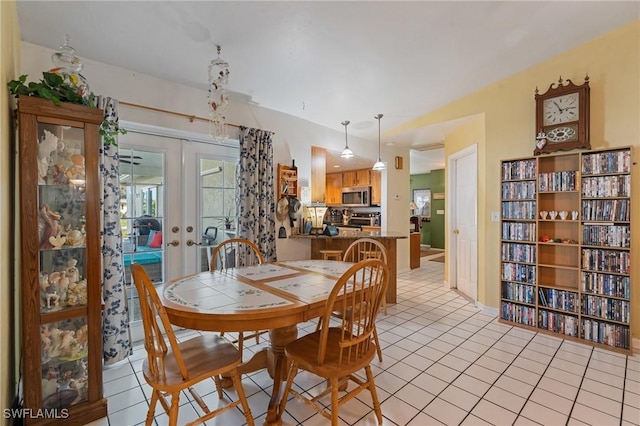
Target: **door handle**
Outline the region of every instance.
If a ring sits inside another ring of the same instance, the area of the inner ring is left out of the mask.
[[[174,240],[172,241],[168,243],[167,242],[167,246],[175,246],[173,247],[179,246],[180,243],[179,240]]]
[[[188,244],[186,245],[190,247],[194,245],[198,246],[203,244],[199,243],[198,243],[191,239],[189,239],[190,240],[187,240],[186,244]]]
[[[455,234],[459,234],[459,230],[458,229],[454,229],[453,232]]]

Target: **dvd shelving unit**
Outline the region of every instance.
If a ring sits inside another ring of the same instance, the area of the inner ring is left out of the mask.
[[[630,269],[631,247],[631,148],[626,147],[598,151],[574,152],[538,157],[501,161],[501,284],[500,321],[626,353],[631,353],[631,288]]]

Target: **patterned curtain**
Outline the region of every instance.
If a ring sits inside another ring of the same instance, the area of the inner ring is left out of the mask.
[[[119,162],[117,146],[102,143],[100,157],[100,169],[102,177],[102,183],[103,197],[101,206],[103,223],[102,238],[103,272],[103,300],[104,304],[103,317],[103,357],[105,365],[113,364],[128,357],[132,351],[124,273],[119,205],[120,205],[119,182]],[[98,104],[105,112],[105,118],[115,123],[118,121],[117,100],[110,98],[98,98]]]
[[[276,261],[276,242],[275,238],[276,226],[274,216],[275,212],[272,133],[264,130],[241,127],[239,142],[239,164],[236,174],[237,187],[236,198],[237,224],[237,236],[255,242],[267,262]]]

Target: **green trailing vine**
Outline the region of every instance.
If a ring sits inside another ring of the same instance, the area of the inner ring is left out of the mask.
[[[55,105],[59,105],[64,102],[83,105],[91,107],[96,107],[96,98],[92,91],[87,96],[83,96],[82,91],[75,85],[67,83],[64,78],[60,74],[53,72],[43,72],[43,77],[40,81],[26,83],[27,75],[22,75],[16,80],[11,80],[7,84],[11,94],[15,96],[31,96],[51,100]],[[100,124],[99,133],[102,137],[105,144],[110,145],[117,145],[115,137],[119,134],[126,135],[126,130],[120,128],[117,122],[106,119]],[[68,76],[73,83],[77,83],[77,77],[73,75]]]

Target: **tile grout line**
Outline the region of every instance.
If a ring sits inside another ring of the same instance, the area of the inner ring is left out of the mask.
[[[589,359],[586,366],[578,387],[578,392],[577,392],[571,407],[565,426],[568,426],[568,424],[572,417],[573,411],[577,402],[578,397],[582,388],[582,387],[588,366],[591,361],[593,354],[594,350],[592,349],[589,356]]]

